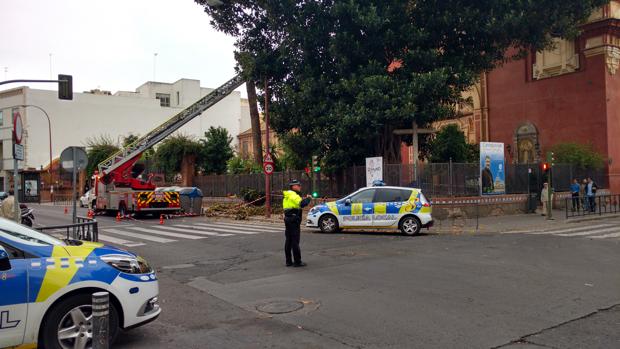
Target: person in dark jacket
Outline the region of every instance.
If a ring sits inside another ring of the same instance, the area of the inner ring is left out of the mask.
[[[307,265],[301,259],[300,242],[300,225],[302,221],[303,207],[307,206],[310,202],[312,197],[308,195],[304,198],[301,197],[301,183],[297,180],[292,180],[289,185],[290,190],[283,190],[283,201],[285,232],[285,250],[286,266],[303,267]]]
[[[577,179],[573,179],[573,183],[571,184],[570,188],[572,199],[572,212],[576,211],[580,209],[580,198],[579,200],[580,192],[580,186]]]
[[[491,169],[491,158],[487,155],[485,158],[485,166],[483,170],[481,171],[482,193],[493,193],[494,191],[494,186],[493,175]]]

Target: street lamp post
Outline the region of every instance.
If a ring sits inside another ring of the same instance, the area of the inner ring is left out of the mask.
[[[51,120],[47,112],[42,108],[36,105],[28,104],[20,104],[22,105],[17,105],[7,108],[15,108],[19,107],[21,108],[32,107],[37,109],[43,112],[47,119],[48,123],[49,150],[49,159],[50,163],[49,164],[48,171],[50,178],[50,186],[54,185],[53,184],[52,159],[52,143],[51,124]],[[15,183],[15,188],[17,188],[17,183]],[[17,190],[15,190],[17,196]]]

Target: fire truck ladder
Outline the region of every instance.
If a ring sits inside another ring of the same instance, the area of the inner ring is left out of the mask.
[[[148,149],[152,147],[165,138],[179,129],[184,125],[217,103],[231,93],[238,87],[244,83],[244,80],[239,74],[197,101],[145,135],[122,149],[118,151],[105,160],[98,164],[99,173],[103,176],[111,173],[116,169],[135,158]]]

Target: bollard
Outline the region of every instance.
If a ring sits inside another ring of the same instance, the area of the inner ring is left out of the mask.
[[[162,225],[164,224],[164,215],[162,214],[161,213],[160,218],[159,224]]]
[[[92,342],[92,349],[109,349],[109,292],[97,292],[92,294],[92,329],[93,333]]]

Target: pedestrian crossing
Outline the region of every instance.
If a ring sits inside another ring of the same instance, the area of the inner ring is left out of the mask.
[[[509,231],[503,233],[506,234],[516,234],[539,235],[547,235],[566,238],[583,238],[599,240],[611,239],[620,241],[620,224],[618,223],[609,222],[609,223],[598,224],[573,227],[568,227],[549,229]]]
[[[282,233],[284,228],[277,225],[259,224],[240,224],[220,222],[203,223],[185,222],[182,223],[163,226],[157,225],[150,226],[124,225],[120,225],[117,227],[101,227],[99,230],[99,241],[127,247],[134,247],[147,245],[151,243],[164,244],[172,243],[185,240],[200,240],[212,238],[223,238],[237,236],[245,236],[269,233]]]

